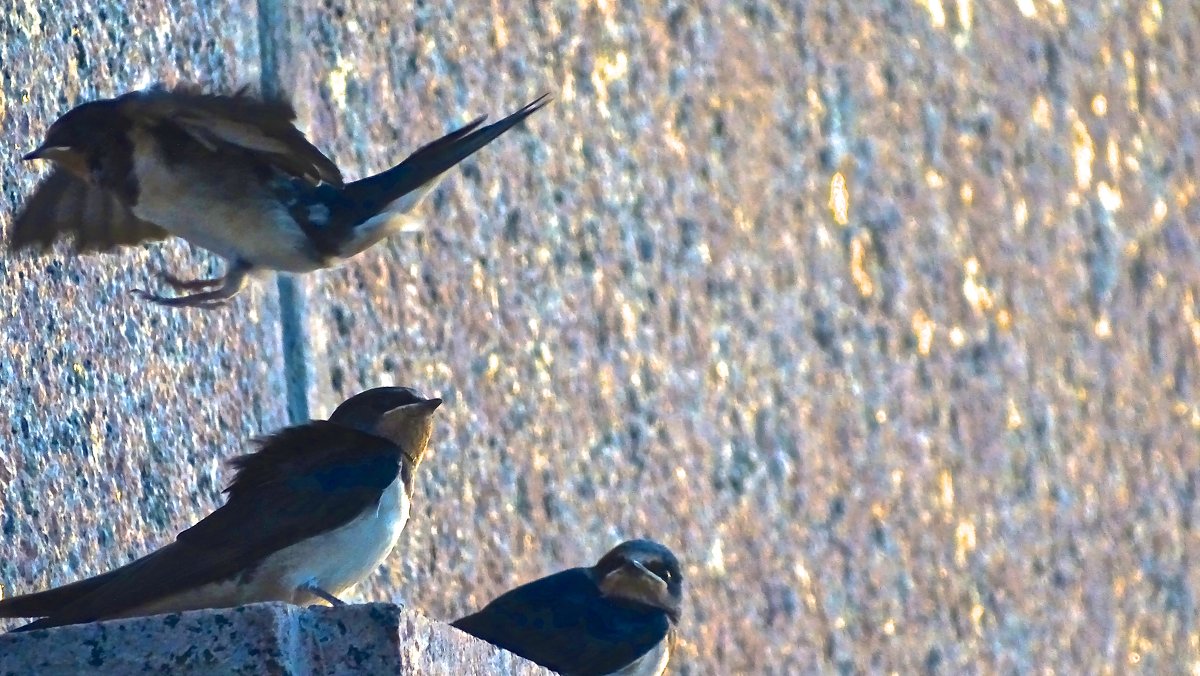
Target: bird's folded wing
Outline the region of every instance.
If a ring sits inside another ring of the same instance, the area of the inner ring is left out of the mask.
[[[172,89],[154,88],[141,92],[128,100],[128,113],[133,119],[148,122],[169,122],[175,124],[202,145],[217,152],[233,147],[249,152],[261,161],[287,174],[316,184],[323,181],[339,187],[343,185],[342,173],[333,162],[307,140],[294,124],[296,113],[291,104],[282,99],[266,100],[250,94],[244,89],[232,95],[202,93],[194,87],[185,86]]]
[[[178,536],[175,542],[104,576],[102,585],[84,581],[77,583],[80,593],[72,599],[59,592],[55,607],[39,607],[47,618],[21,628],[25,630],[100,620],[201,585],[227,580],[252,569],[267,556],[303,540],[340,527],[378,503],[383,490],[394,481],[399,471],[400,455],[396,447],[385,440],[350,430],[342,443],[355,445],[355,455],[347,462],[332,454],[328,462],[301,474],[292,473],[278,481],[261,483],[248,490],[233,493],[226,504]],[[288,443],[303,443],[300,435],[293,435]],[[360,445],[374,445],[364,451]]]
[[[165,239],[170,233],[155,225],[139,219],[113,195],[107,191],[91,186],[63,169],[55,169],[38,187],[13,221],[8,245],[14,250],[30,247],[45,249],[61,236],[69,234],[74,236],[74,247],[78,252],[103,251],[122,245],[135,245],[143,241]]]
[[[229,463],[237,470],[234,479],[225,491],[232,497],[255,491],[262,487],[299,477],[321,477],[338,468],[357,467],[359,463],[390,462],[403,456],[403,451],[389,440],[329,421],[318,420],[285,428],[255,441],[256,452],[233,458]],[[396,473],[392,472],[376,478],[380,490],[390,484]],[[370,475],[352,479],[356,481],[370,481]]]
[[[575,568],[533,581],[499,596],[479,612],[454,621],[454,626],[488,642],[562,673],[579,674],[605,674],[614,672],[645,654],[667,636],[669,625],[665,617],[649,616],[633,611],[614,610],[600,599],[598,588],[583,568]]]
[[[99,588],[121,573],[123,569],[118,569],[107,573],[43,591],[0,599],[0,617],[13,618],[43,617],[58,612],[66,605],[74,602]]]

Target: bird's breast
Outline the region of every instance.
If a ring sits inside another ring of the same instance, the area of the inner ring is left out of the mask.
[[[614,676],[659,676],[665,672],[670,658],[670,650],[669,641],[665,638],[652,649],[621,669],[613,673]]]

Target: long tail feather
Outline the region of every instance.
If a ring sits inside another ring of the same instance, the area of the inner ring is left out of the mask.
[[[497,122],[480,128],[486,117],[479,117],[466,125],[420,148],[398,165],[379,174],[354,182],[346,187],[345,193],[348,198],[363,203],[371,203],[380,208],[433,180],[547,104],[549,94],[545,94],[521,109]]]

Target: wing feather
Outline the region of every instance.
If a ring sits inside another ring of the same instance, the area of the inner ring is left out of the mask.
[[[104,251],[118,247],[136,245],[144,241],[165,239],[170,234],[158,226],[138,218],[110,192],[89,185],[64,169],[55,169],[35,190],[13,221],[8,245],[15,250],[30,248],[45,250],[60,236],[73,234],[75,250],[79,252]]]
[[[126,104],[129,115],[135,119],[172,122],[202,145],[215,152],[230,148],[239,148],[287,174],[316,184],[323,181],[339,187],[344,184],[340,171],[332,161],[308,141],[294,125],[296,114],[291,104],[283,99],[267,99],[251,94],[244,88],[233,94],[204,93],[191,84],[172,88],[156,87],[131,95]]]

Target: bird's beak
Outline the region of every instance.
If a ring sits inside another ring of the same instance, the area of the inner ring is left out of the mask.
[[[414,411],[426,415],[432,414],[443,402],[443,400],[439,398],[431,398],[418,403],[407,405]]]
[[[633,559],[632,563],[635,568],[649,579],[660,583],[665,587],[665,581],[651,571],[639,561]]]
[[[60,146],[49,146],[43,145],[21,157],[25,161],[44,159],[52,160],[65,155],[71,151],[70,147]]]
[[[651,594],[664,600],[668,600],[670,597],[668,583],[658,575],[651,571],[639,561],[635,560],[631,563],[640,575],[640,583],[649,590]]]
[[[406,430],[411,429],[415,421],[427,421],[434,411],[442,404],[443,400],[439,398],[432,398],[400,406],[385,412],[381,417],[377,425],[377,431],[383,433],[390,438],[398,438],[404,436]]]
[[[638,561],[632,559],[607,575],[599,584],[602,594],[606,596],[612,596],[638,600],[661,607],[671,603],[667,583]]]

